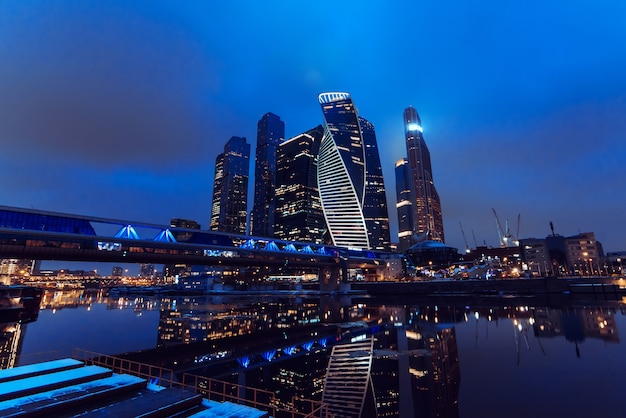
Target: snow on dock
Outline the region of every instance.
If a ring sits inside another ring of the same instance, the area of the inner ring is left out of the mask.
[[[13,380],[22,379],[29,377],[81,367],[84,365],[83,362],[69,358],[21,366],[0,370],[0,383]]]
[[[35,416],[126,417],[149,416],[192,416],[196,418],[211,417],[236,418],[264,418],[270,416],[267,412],[230,402],[218,402],[205,400],[191,387],[184,388],[159,386],[145,379],[128,374],[117,374],[108,368],[87,364],[70,358],[0,370],[0,417]]]

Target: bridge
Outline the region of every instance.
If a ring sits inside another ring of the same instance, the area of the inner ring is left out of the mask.
[[[234,267],[281,267],[311,269],[318,272],[321,286],[332,290],[339,282],[347,280],[347,270],[353,268],[375,268],[384,266],[388,253],[372,251],[366,251],[309,243],[289,241],[263,237],[255,237],[212,231],[174,227],[148,223],[10,207],[0,205],[0,258],[12,258],[45,260],[198,265]]]

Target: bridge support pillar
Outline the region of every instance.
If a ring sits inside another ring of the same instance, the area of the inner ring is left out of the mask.
[[[333,292],[338,290],[340,281],[341,272],[339,266],[335,266],[331,267],[324,267],[319,270],[318,277],[319,281],[320,291],[325,292]]]
[[[324,292],[345,291],[350,289],[350,285],[348,282],[348,266],[346,260],[341,259],[339,264],[329,267],[320,268],[318,276],[320,287],[320,291]]]

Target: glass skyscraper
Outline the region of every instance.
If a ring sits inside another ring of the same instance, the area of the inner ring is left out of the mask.
[[[384,195],[384,187],[373,125],[359,116],[349,93],[339,92],[319,94],[319,100],[324,118],[324,133],[319,150],[317,179],[322,208],[330,236],[334,245],[363,249],[385,247],[388,242],[388,217],[384,215],[387,210]]]
[[[365,196],[363,206],[363,214],[369,236],[370,248],[381,250],[389,250],[390,240],[389,220],[385,188],[382,169],[378,149],[374,125],[364,118],[359,117],[359,122],[362,134],[363,142],[365,149],[366,171],[366,177]]]
[[[326,228],[317,185],[317,158],[320,144],[324,131],[321,125],[287,140],[280,144],[277,151],[277,166],[275,207],[276,205],[274,235],[281,239],[317,243],[323,243]]]
[[[441,203],[433,181],[430,153],[423,138],[421,120],[416,110],[412,106],[404,110],[404,124],[408,166],[403,160],[396,164],[397,204],[400,226],[399,235],[403,234],[400,238],[400,250],[405,245],[409,245],[426,240],[444,241],[444,236]],[[403,229],[402,220],[407,218],[405,206],[411,206],[411,220],[412,226],[410,235]],[[410,192],[410,203],[407,203],[407,185]]]
[[[396,203],[398,218],[398,230],[399,244],[398,249],[402,251],[407,249],[412,246],[413,228],[413,209],[412,196],[410,184],[410,175],[408,159],[404,158],[396,162],[395,169],[397,205]]]
[[[246,138],[233,136],[224,147],[224,153],[218,155],[216,159],[213,194],[210,224],[210,229],[219,231],[246,234],[247,218],[247,201],[249,166],[250,144],[246,143]]]
[[[284,139],[285,124],[278,116],[270,112],[262,116],[257,125],[257,138],[255,164],[255,176],[254,199],[250,222],[250,232],[252,236],[272,237],[274,233],[275,197],[276,181],[276,154],[278,147]]]

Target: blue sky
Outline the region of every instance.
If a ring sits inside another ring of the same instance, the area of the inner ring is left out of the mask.
[[[323,122],[316,95],[325,91],[350,91],[361,115],[375,124],[387,188],[392,230],[396,234],[394,162],[405,155],[401,112],[410,104],[419,111],[432,158],[434,180],[442,201],[447,244],[464,249],[459,223],[463,224],[469,244],[499,245],[492,207],[515,234],[520,214],[520,237],[546,237],[551,220],[561,235],[592,231],[608,251],[626,250],[626,225],[622,211],[626,203],[626,3],[616,1],[440,2],[326,1],[304,2],[108,1],[104,2],[7,0],[0,2],[0,204],[166,224],[172,217],[191,218],[208,227],[215,158],[231,135],[245,136],[255,149],[257,120],[269,110],[284,119],[288,138]]]

